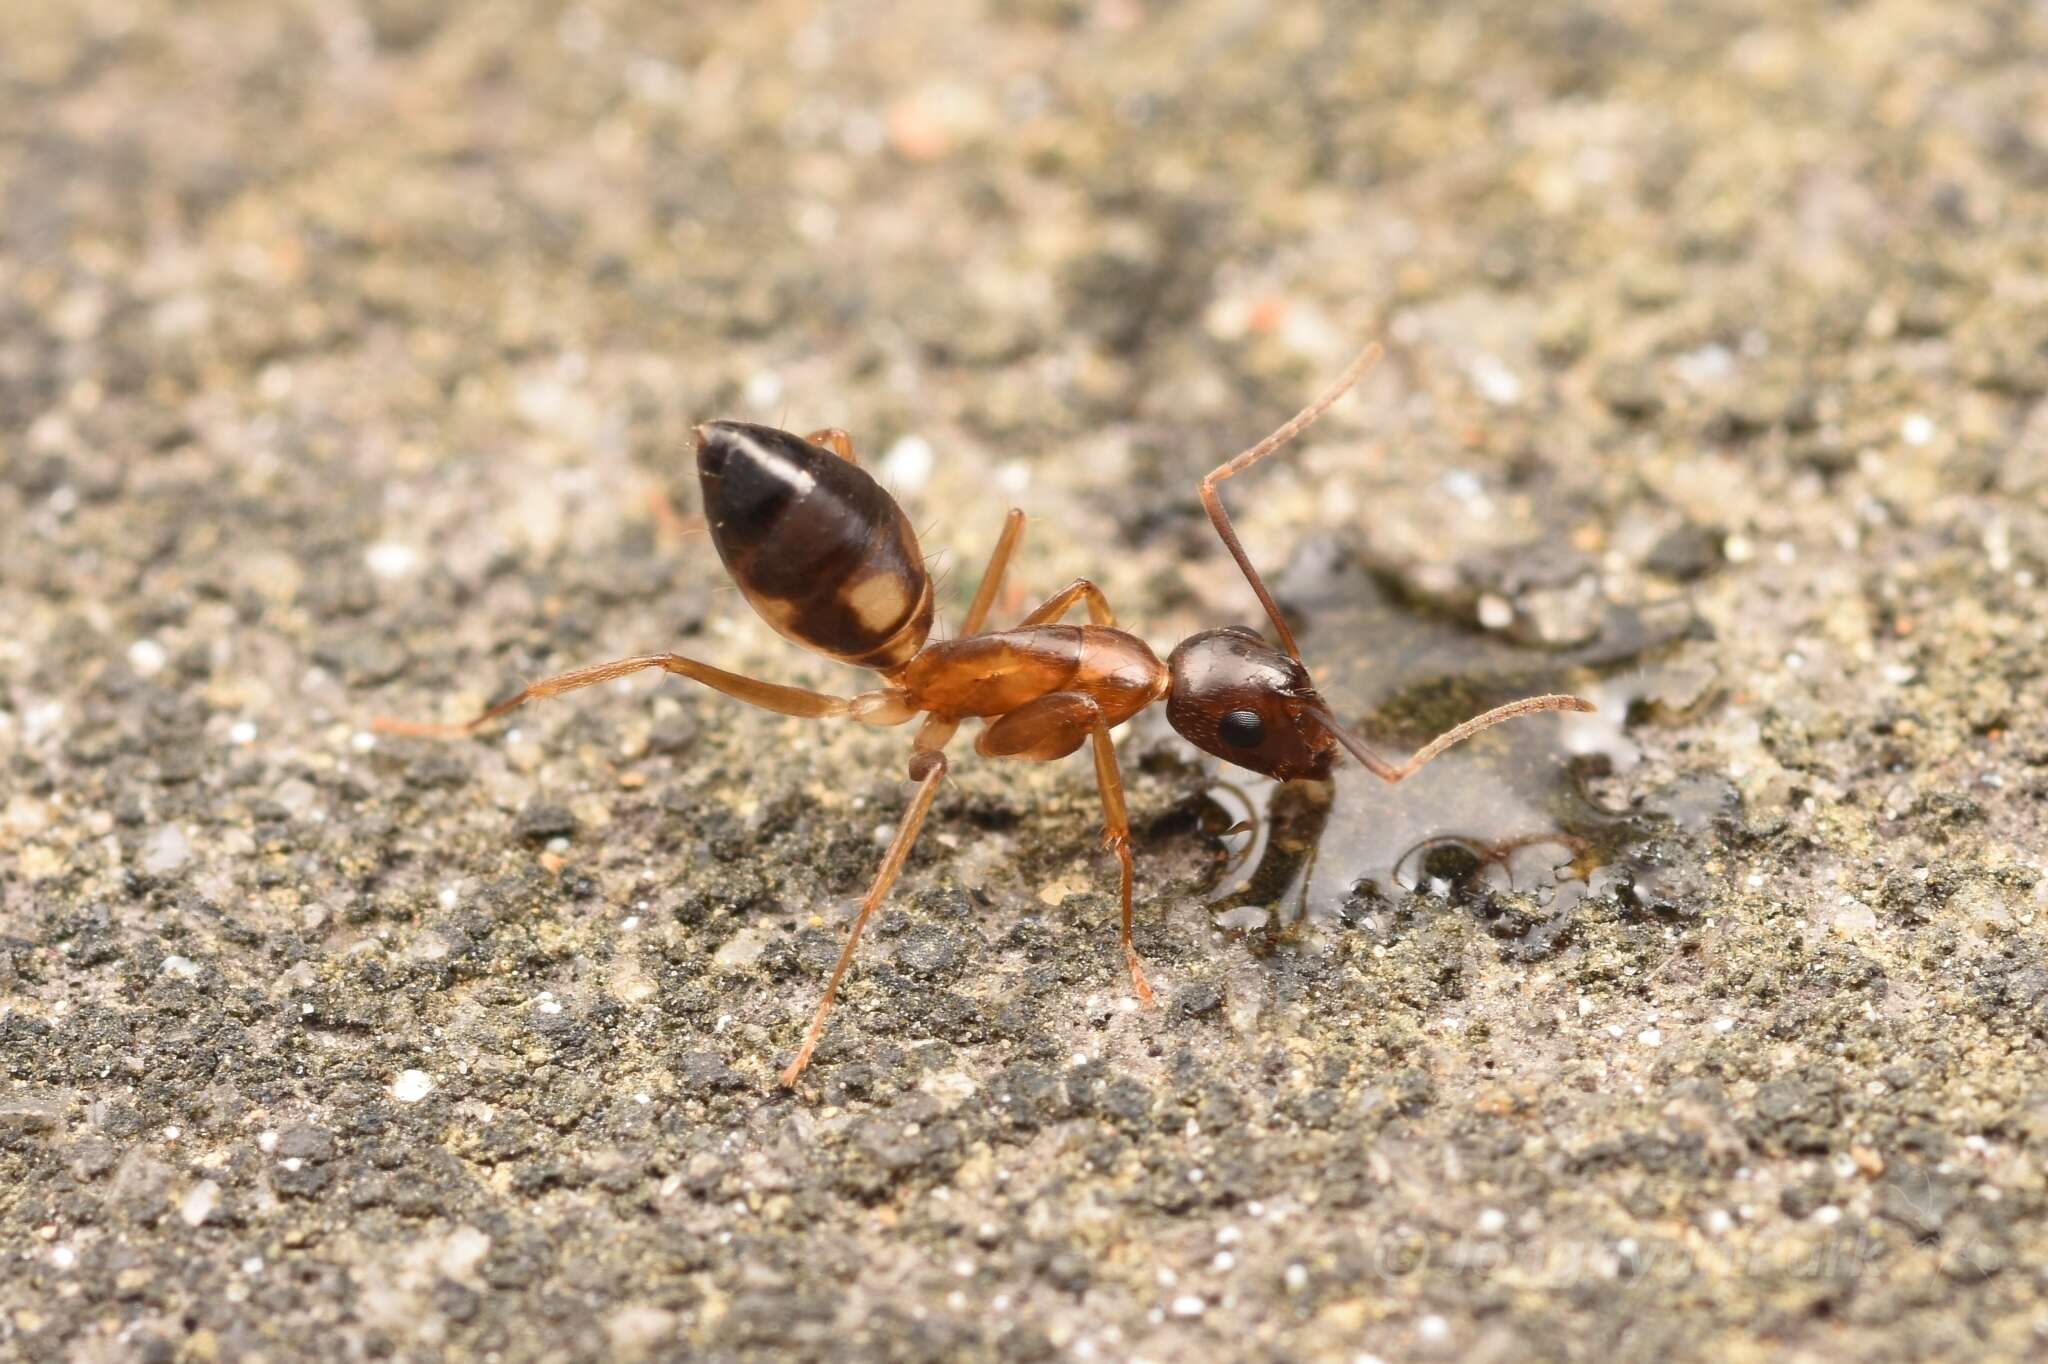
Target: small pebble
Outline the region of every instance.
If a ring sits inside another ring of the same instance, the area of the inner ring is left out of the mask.
[[[402,1103],[415,1103],[425,1098],[435,1087],[432,1078],[424,1071],[417,1069],[408,1069],[399,1073],[392,1082],[390,1089],[393,1098]]]
[[[417,550],[406,544],[395,542],[380,542],[369,547],[365,552],[365,565],[374,576],[388,581],[408,576],[417,567],[419,556]]]
[[[929,480],[935,464],[935,453],[930,443],[919,435],[906,435],[894,443],[883,457],[880,466],[881,482],[899,493],[911,493],[922,489]]]
[[[132,644],[127,651],[127,659],[131,668],[141,677],[152,677],[161,672],[167,662],[168,656],[164,647],[153,639],[141,639]]]
[[[142,847],[140,861],[141,870],[150,876],[165,876],[180,870],[191,858],[191,847],[182,830],[177,825],[165,825],[152,833]]]

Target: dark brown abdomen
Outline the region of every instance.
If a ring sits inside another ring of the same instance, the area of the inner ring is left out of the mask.
[[[716,421],[698,427],[697,461],[709,533],[730,576],[764,620],[795,643],[841,661],[886,672],[905,664],[924,645],[932,620],[932,589],[912,527],[892,497],[859,467],[786,431],[747,423]]]

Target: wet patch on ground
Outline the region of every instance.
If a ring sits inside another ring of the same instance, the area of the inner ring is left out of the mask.
[[[1453,747],[1395,789],[1348,761],[1326,782],[1279,783],[1220,765],[1198,817],[1203,830],[1222,840],[1223,861],[1207,893],[1218,926],[1246,933],[1289,936],[1330,924],[1383,938],[1419,913],[1471,913],[1503,940],[1503,955],[1534,961],[1557,951],[1585,897],[1656,913],[1684,913],[1668,868],[1698,862],[1702,839],[1724,834],[1739,818],[1739,793],[1704,773],[1609,805],[1618,783],[1641,759],[1630,726],[1696,714],[1715,687],[1704,625],[1680,596],[1632,609],[1589,597],[1596,613],[1566,645],[1543,651],[1510,634],[1513,606],[1487,624],[1478,617],[1480,594],[1427,597],[1398,569],[1371,570],[1365,552],[1324,540],[1305,547],[1280,579],[1282,599],[1337,713],[1395,761],[1465,716],[1525,695],[1566,692],[1596,701],[1597,713],[1525,716]]]

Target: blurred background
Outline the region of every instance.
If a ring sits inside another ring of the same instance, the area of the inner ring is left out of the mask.
[[[0,1343],[35,1357],[747,1355],[1665,1359],[1765,1347],[1806,1358],[2023,1357],[2043,1338],[2041,983],[2044,487],[2048,487],[2048,9],[2025,0],[1658,3],[782,3],[16,0],[0,19],[0,1098]],[[1033,515],[1010,610],[1085,573],[1153,644],[1257,614],[1193,496],[1199,475],[1272,428],[1374,336],[1390,357],[1307,441],[1226,493],[1338,708],[1394,749],[1504,693],[1570,684],[1602,697],[1599,726],[1503,732],[1400,791],[1229,792],[1154,723],[1125,740],[1148,956],[1169,1008],[1126,1010],[1085,772],[962,763],[798,1102],[768,1095],[901,799],[902,736],[782,724],[667,682],[554,702],[471,744],[380,740],[371,716],[456,717],[542,671],[663,647],[800,685],[864,685],[777,642],[673,517],[696,510],[687,432],[710,416],[847,430],[917,523],[956,620],[1009,504]],[[1295,938],[1251,932],[1296,897],[1328,922]],[[1256,854],[1220,831],[1266,810]]]

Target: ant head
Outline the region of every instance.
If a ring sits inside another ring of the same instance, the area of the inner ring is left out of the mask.
[[[1170,689],[1166,704],[1169,722],[1182,737],[1199,748],[1230,763],[1277,779],[1324,778],[1330,771],[1338,740],[1324,720],[1326,711],[1303,664],[1250,629],[1229,627],[1199,633],[1181,642],[1169,655]]]

